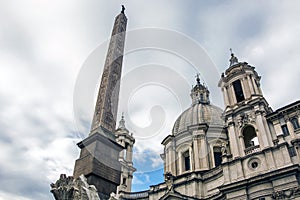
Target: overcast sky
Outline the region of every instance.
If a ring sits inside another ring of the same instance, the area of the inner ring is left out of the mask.
[[[190,105],[190,88],[195,82],[195,74],[200,73],[201,79],[210,89],[212,102],[222,108],[223,100],[216,81],[229,64],[229,47],[233,49],[240,61],[245,61],[252,65],[262,77],[261,84],[265,97],[274,110],[297,100],[300,96],[297,88],[300,84],[300,70],[298,58],[300,51],[300,25],[298,20],[300,16],[300,3],[296,1],[212,1],[184,0],[162,1],[158,0],[146,1],[137,0],[125,1],[83,0],[50,0],[40,1],[36,0],[18,1],[0,1],[0,131],[0,143],[1,147],[0,160],[0,200],[15,199],[21,200],[34,199],[53,199],[49,184],[59,178],[60,173],[72,174],[75,160],[79,155],[79,150],[75,144],[88,134],[92,116],[94,99],[85,99],[89,105],[73,105],[73,101],[77,94],[76,85],[78,77],[85,65],[99,53],[99,62],[103,63],[106,48],[105,43],[109,38],[115,16],[120,13],[120,5],[125,3],[128,22],[128,35],[127,48],[131,47],[134,36],[136,40],[156,42],[148,28],[155,28],[171,36],[166,39],[162,36],[154,49],[147,49],[128,51],[124,60],[122,84],[118,118],[121,112],[125,112],[127,125],[136,138],[134,164],[138,170],[134,178],[133,190],[142,190],[163,180],[162,162],[158,156],[162,151],[161,140],[169,134],[178,115]],[[88,90],[95,96],[98,84],[91,81]],[[195,68],[190,62],[194,53],[199,66]],[[98,73],[93,77],[99,81],[103,65],[99,66]],[[194,51],[190,49],[189,42],[197,44]],[[167,50],[160,47],[167,41],[169,46]],[[175,51],[179,46],[182,50],[179,55]]]

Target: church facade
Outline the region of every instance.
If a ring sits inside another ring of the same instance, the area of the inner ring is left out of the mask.
[[[191,91],[191,106],[184,111],[175,121],[172,132],[161,143],[164,147],[164,152],[160,155],[164,163],[164,182],[157,185],[150,186],[149,190],[138,192],[131,192],[132,177],[135,170],[132,160],[133,147],[135,139],[126,128],[123,116],[116,130],[116,118],[125,36],[127,20],[123,9],[116,19],[102,77],[91,130],[89,136],[77,145],[81,148],[80,158],[75,162],[74,179],[78,178],[82,173],[86,178],[88,184],[94,185],[99,195],[99,199],[142,199],[146,200],[207,199],[220,199],[242,200],[249,199],[260,200],[283,199],[300,199],[300,100],[273,111],[264,96],[260,82],[261,78],[254,67],[245,62],[240,62],[232,52],[229,65],[225,72],[221,76],[218,85],[223,95],[225,108],[221,109],[211,103],[209,90],[197,77],[196,84]]]
[[[151,186],[149,190],[139,193],[123,193],[123,199],[147,199],[151,200],[160,199],[242,199],[268,200],[273,199],[300,199],[299,172],[300,155],[298,142],[300,129],[299,123],[300,100],[275,111],[270,108],[262,93],[260,82],[260,77],[252,66],[244,62],[238,62],[237,58],[232,54],[229,67],[221,77],[219,83],[225,101],[225,111],[210,103],[208,90],[197,78],[197,85],[191,90],[192,105],[178,117],[174,125],[172,133],[163,140],[164,152],[161,157],[164,161],[165,182],[157,185]]]

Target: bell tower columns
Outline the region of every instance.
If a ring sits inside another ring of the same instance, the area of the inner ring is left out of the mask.
[[[233,53],[231,53],[230,64],[229,68],[222,74],[218,86],[220,87],[224,97],[225,109],[224,115],[226,124],[228,128],[228,134],[230,142],[230,147],[233,158],[240,157],[265,149],[273,145],[273,141],[265,116],[272,111],[262,93],[260,86],[260,80],[261,78],[252,66],[245,62],[239,62]]]

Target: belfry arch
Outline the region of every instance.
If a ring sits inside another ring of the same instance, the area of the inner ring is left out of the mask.
[[[254,127],[251,125],[247,125],[242,129],[242,133],[244,141],[245,148],[248,148],[254,146],[259,145],[259,144],[256,131]]]

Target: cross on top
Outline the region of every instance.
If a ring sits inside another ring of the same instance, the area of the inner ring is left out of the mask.
[[[197,73],[195,77],[196,77],[196,80],[199,85],[200,83],[200,77],[199,79],[200,73]]]

